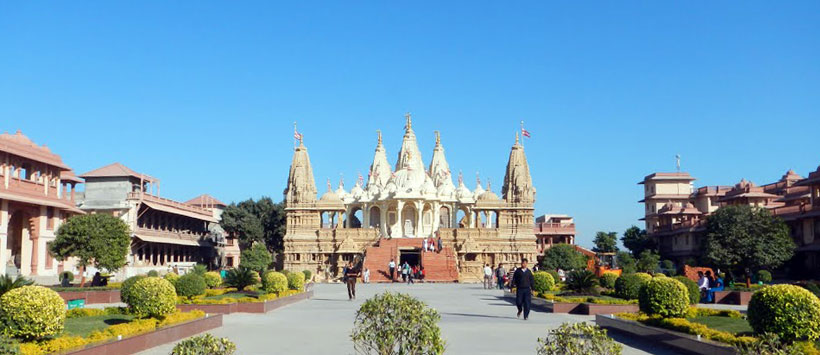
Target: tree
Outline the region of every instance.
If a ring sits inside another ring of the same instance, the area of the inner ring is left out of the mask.
[[[624,251],[620,251],[616,253],[617,264],[621,269],[625,273],[633,273],[637,272],[637,266],[635,258],[628,252]]]
[[[260,243],[256,243],[251,248],[240,251],[240,267],[244,267],[257,272],[261,274],[266,271],[272,262],[272,257],[264,245]]]
[[[613,253],[618,251],[617,244],[617,232],[606,232],[598,231],[594,240],[595,247],[591,250],[597,253]]]
[[[283,203],[275,203],[268,197],[263,197],[256,201],[251,199],[227,206],[222,215],[222,220],[220,224],[227,233],[238,237],[241,248],[248,248],[256,242],[264,242],[269,252],[278,252],[282,250],[286,224],[286,216]]]
[[[753,269],[774,269],[790,259],[794,253],[795,245],[789,234],[789,230],[787,226],[779,217],[771,215],[766,209],[744,205],[722,207],[708,217],[706,228],[706,239],[704,243],[704,257],[711,263],[721,268],[728,269],[742,270],[746,278],[747,288],[751,283],[751,274]]]
[[[546,270],[552,270],[561,269],[565,270],[584,269],[587,267],[587,257],[583,254],[576,250],[574,246],[566,244],[558,244],[548,249],[544,255],[541,264],[542,268]]]
[[[625,231],[621,240],[625,248],[629,249],[634,257],[638,257],[645,250],[656,250],[657,248],[655,241],[649,237],[645,230],[639,228],[633,225]]]
[[[396,355],[401,354],[441,354],[445,351],[446,342],[442,338],[438,323],[440,319],[438,312],[421,301],[406,294],[399,293],[385,292],[365,301],[357,311],[351,336],[356,352],[362,354]]]
[[[63,261],[70,257],[76,258],[76,263],[84,269],[89,265],[112,272],[116,271],[125,265],[131,239],[128,225],[119,218],[106,214],[89,214],[73,216],[61,225],[57,231],[55,240],[50,243],[49,251],[56,259]],[[85,281],[84,271],[81,280],[81,287]]]
[[[636,267],[638,271],[651,273],[656,271],[659,265],[660,260],[660,256],[655,252],[651,250],[644,250],[640,255],[639,259],[637,260]]]

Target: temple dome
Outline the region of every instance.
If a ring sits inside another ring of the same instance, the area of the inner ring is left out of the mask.
[[[337,202],[341,203],[342,201],[339,197],[335,192],[331,190],[332,191],[328,191],[321,196],[320,201],[325,202]]]
[[[351,196],[355,199],[357,199],[361,198],[364,193],[364,191],[359,184],[357,184],[351,189],[350,196]]]
[[[500,200],[499,196],[492,191],[488,190],[483,193],[477,197],[476,201],[498,201]]]
[[[406,167],[395,172],[393,177],[391,178],[391,182],[395,184],[397,190],[403,192],[420,191],[422,187],[427,179],[426,173],[422,170],[413,169]]]
[[[462,183],[460,183],[455,192],[456,198],[460,199],[461,200],[468,199],[472,199],[473,195],[471,191]]]

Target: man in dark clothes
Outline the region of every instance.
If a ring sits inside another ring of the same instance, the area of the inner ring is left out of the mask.
[[[523,309],[524,316],[524,320],[527,320],[529,315],[531,306],[532,288],[534,281],[533,272],[527,268],[528,263],[528,259],[522,259],[521,267],[514,272],[512,285],[517,288],[516,295],[516,305],[518,310],[517,317],[521,316]]]
[[[359,276],[359,269],[353,266],[353,262],[349,262],[347,267],[345,269],[345,276],[349,298],[349,300],[355,299],[356,295],[355,289],[356,285],[356,281]]]

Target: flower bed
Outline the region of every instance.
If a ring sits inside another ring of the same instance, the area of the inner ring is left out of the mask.
[[[246,296],[237,298],[229,297],[229,293],[225,293],[221,295],[200,297],[189,301],[184,301],[177,304],[177,309],[182,311],[199,310],[211,313],[229,314],[238,312],[245,313],[265,313],[278,308],[303,300],[313,297],[313,290],[302,292],[290,290],[282,292],[278,297],[276,294],[262,294],[257,297],[252,297]]]
[[[637,300],[625,300],[602,296],[582,296],[566,297],[558,296],[550,292],[543,293],[535,293],[531,303],[536,307],[541,308],[553,313],[564,313],[588,315],[620,313],[627,312],[638,312]],[[515,301],[515,293],[505,292],[505,298]]]
[[[222,318],[207,317],[203,311],[179,312],[171,314],[160,320],[152,318],[140,319],[133,319],[120,308],[103,309],[75,309],[66,313],[69,321],[63,334],[49,339],[20,343],[20,352],[25,355],[31,355],[69,352],[73,354],[132,353],[189,336],[199,332],[221,326]],[[87,318],[95,318],[85,322],[81,322]],[[169,333],[167,329],[177,328]],[[130,340],[136,337],[143,340]],[[106,325],[110,322],[119,324]]]
[[[682,352],[687,353],[715,355],[734,355],[738,352],[731,346],[714,341],[704,339],[700,339],[695,335],[685,334],[680,332],[647,325],[634,320],[625,319],[614,315],[609,315],[597,314],[595,320],[596,324],[611,331],[613,330],[629,334],[632,336],[641,338],[654,343],[659,343]]]

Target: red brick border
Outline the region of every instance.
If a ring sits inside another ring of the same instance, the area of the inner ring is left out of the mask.
[[[223,314],[216,314],[188,322],[171,326],[147,333],[102,344],[96,345],[67,353],[73,355],[123,355],[132,354],[152,348],[157,346],[176,341],[216,328],[221,327],[223,323]]]
[[[637,304],[603,304],[554,302],[543,298],[533,297],[532,302],[533,306],[544,309],[552,313],[562,313],[588,315],[626,313],[636,313],[640,310]],[[505,297],[514,301],[515,295],[505,291]]]
[[[82,291],[70,291],[58,292],[59,295],[67,302],[71,300],[84,299],[86,304],[121,303],[120,294],[120,290],[116,289],[110,290]]]
[[[747,305],[751,298],[753,292],[745,291],[714,291],[714,303],[719,304],[744,305]]]
[[[177,307],[180,311],[187,312],[193,310],[201,310],[207,313],[218,313],[222,314],[241,313],[266,313],[275,309],[279,308],[304,300],[308,299],[313,297],[313,290],[309,290],[295,295],[263,302],[243,303],[219,304],[207,304],[203,305],[193,304],[178,304]]]

